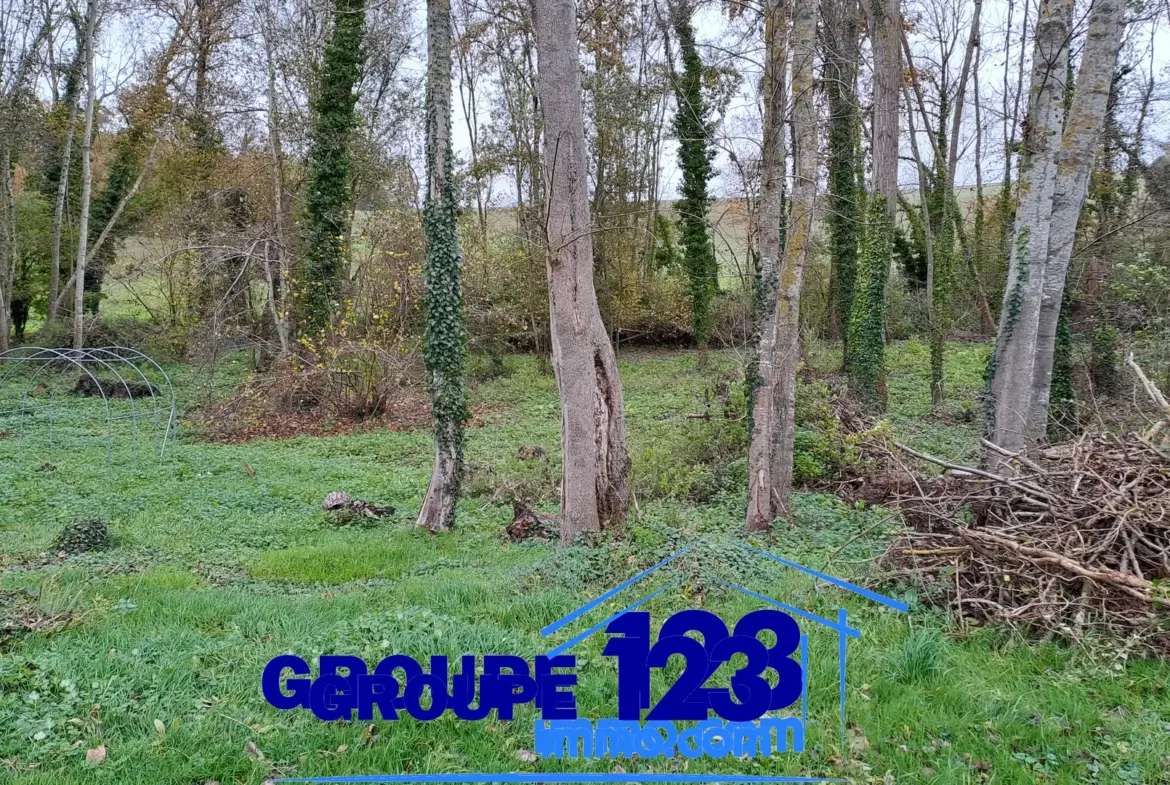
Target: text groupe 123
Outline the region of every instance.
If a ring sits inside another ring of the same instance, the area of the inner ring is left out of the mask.
[[[617,718],[593,721],[577,718],[575,655],[537,655],[531,663],[517,655],[461,655],[458,673],[451,673],[447,655],[431,655],[429,672],[412,656],[396,653],[381,659],[371,673],[364,659],[350,655],[321,655],[315,679],[306,660],[288,653],[271,659],[262,673],[264,698],[276,709],[307,708],[322,721],[373,720],[375,707],[385,721],[397,721],[401,711],[416,721],[433,721],[449,710],[462,721],[484,720],[494,711],[499,720],[513,721],[516,706],[532,704],[541,712],[535,723],[535,753],[543,757],[701,757],[769,757],[775,752],[804,751],[804,718],[770,714],[796,703],[804,689],[802,663],[791,658],[800,645],[800,630],[790,615],[765,608],[745,614],[730,632],[721,618],[705,610],[685,610],[668,617],[654,641],[648,612],[627,612],[605,628],[610,637],[601,653],[617,663]],[[650,696],[651,670],[664,668],[675,654],[686,659],[683,671],[655,704]],[[731,671],[729,688],[704,687],[715,672],[737,654],[743,666]],[[771,630],[776,642],[767,647],[756,635]],[[764,676],[769,670],[776,675],[774,686]],[[701,632],[702,643],[686,633]],[[681,731],[675,722],[689,723]]]

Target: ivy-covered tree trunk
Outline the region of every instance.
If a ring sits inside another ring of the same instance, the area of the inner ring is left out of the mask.
[[[562,544],[571,544],[579,533],[599,531],[603,522],[620,523],[627,513],[629,460],[625,434],[622,390],[614,352],[600,314],[593,278],[593,255],[575,4],[573,0],[534,0],[533,11],[538,67],[538,83],[548,184],[547,245],[546,263],[549,286],[552,357],[561,401],[562,419]]]
[[[898,184],[898,163],[900,124],[899,104],[903,81],[900,47],[901,25],[900,0],[869,0],[868,22],[873,51],[873,67],[874,75],[872,121],[872,173],[873,191],[883,198],[883,204],[890,221],[893,222],[899,193]]]
[[[946,161],[936,154],[931,191],[928,198],[928,209],[924,217],[931,222],[930,228],[932,263],[929,277],[930,313],[931,397],[932,407],[937,410],[944,401],[944,373],[946,340],[950,332],[955,244],[955,220],[952,181]],[[945,129],[946,105],[945,99],[941,104],[937,147],[939,151],[948,149]]]
[[[337,308],[350,225],[350,138],[356,123],[355,107],[357,96],[354,91],[364,59],[365,0],[333,0],[333,28],[324,52],[319,83],[311,101],[312,119],[311,141],[307,159],[307,192],[304,222],[305,268],[301,283],[301,334],[308,336],[320,334],[327,328]]]
[[[794,181],[788,225],[776,288],[775,312],[768,320],[772,334],[768,336],[771,389],[765,395],[771,405],[767,408],[753,408],[753,442],[749,448],[749,515],[746,526],[749,531],[767,530],[776,518],[791,522],[790,499],[794,461],[796,384],[800,360],[799,311],[804,266],[809,252],[817,178],[817,158],[819,150],[819,127],[813,87],[818,0],[794,0],[792,7],[792,54],[791,85],[794,98],[792,123],[794,140]]]
[[[713,173],[712,127],[709,118],[709,111],[703,95],[703,65],[697,49],[692,19],[693,9],[688,0],[679,0],[670,9],[683,67],[682,73],[675,77],[675,93],[678,106],[674,119],[674,129],[679,141],[679,164],[682,171],[681,199],[677,205],[692,314],[692,330],[696,341],[704,350],[709,342],[712,324],[712,299],[718,288],[718,271],[713,242],[708,231],[707,216],[710,203],[708,185]]]
[[[885,292],[890,258],[893,252],[893,226],[889,218],[884,196],[875,193],[866,200],[865,222],[858,263],[857,287],[849,325],[849,338],[851,346],[849,377],[851,390],[868,409],[884,412],[887,402],[884,329],[885,317]]]
[[[787,7],[784,0],[768,0],[765,6],[764,27],[765,68],[762,88],[764,105],[759,214],[759,255],[752,365],[748,375],[751,421],[748,462],[749,482],[745,527],[748,532],[768,531],[777,515],[772,491],[774,445],[778,442],[777,357],[780,351],[777,326],[783,202],[785,149],[784,124],[786,101],[784,77],[787,66]]]
[[[830,246],[831,285],[828,333],[831,339],[839,337],[843,340],[842,365],[848,367],[849,344],[847,327],[855,290],[860,216],[858,195],[860,190],[858,179],[860,117],[856,92],[856,78],[859,53],[859,10],[856,0],[828,0],[824,12],[824,76],[829,108],[828,133],[828,223]]]
[[[432,399],[432,416],[435,445],[435,460],[430,484],[416,524],[434,531],[449,529],[453,523],[462,475],[464,428],[467,417],[467,402],[464,384],[464,334],[460,252],[456,214],[456,197],[452,174],[451,122],[452,36],[450,0],[427,0],[428,61],[427,66],[426,131],[427,192],[424,207],[424,227],[427,245],[425,276],[426,345],[424,350]]]

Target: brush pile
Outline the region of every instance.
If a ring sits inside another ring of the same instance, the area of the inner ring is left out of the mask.
[[[996,455],[995,471],[960,466],[895,443],[887,444],[887,463],[904,467],[904,481],[889,486],[892,490],[885,504],[902,510],[911,530],[885,553],[882,564],[893,577],[916,577],[931,597],[944,598],[965,618],[1025,623],[1047,632],[1079,640],[1092,627],[1140,637],[1155,649],[1170,651],[1170,454],[1141,434],[1120,439],[1096,434],[1020,456],[984,441],[984,447]],[[911,467],[916,462],[932,463],[946,470],[929,481]]]

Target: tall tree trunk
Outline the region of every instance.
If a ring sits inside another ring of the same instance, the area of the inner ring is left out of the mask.
[[[615,355],[600,314],[593,281],[593,252],[588,200],[588,187],[575,5],[573,0],[534,0],[533,11],[536,42],[548,190],[546,266],[549,286],[552,356],[561,400],[563,472],[561,542],[570,545],[579,533],[599,531],[603,522],[619,523],[627,515],[629,458],[626,443],[622,392]]]
[[[903,79],[900,51],[901,37],[901,17],[899,0],[869,0],[868,15],[869,31],[873,49],[874,76],[872,120],[872,184],[875,198],[866,205],[867,225],[859,260],[854,300],[849,318],[847,339],[850,347],[847,370],[854,393],[872,410],[884,410],[886,403],[885,334],[884,329],[886,286],[892,255],[887,252],[898,199],[899,102]],[[873,227],[874,204],[880,205],[885,215],[886,227]],[[884,269],[877,269],[875,262],[884,257]]]
[[[964,249],[969,273],[976,298],[980,316],[981,331],[987,336],[994,335],[995,323],[982,277],[985,257],[985,244],[986,202],[984,193],[982,168],[983,140],[982,110],[980,88],[981,46],[977,46],[973,71],[974,111],[975,119],[974,168],[976,183],[976,211],[973,230],[973,241]],[[963,225],[960,220],[956,226]]]
[[[312,129],[308,160],[308,185],[304,219],[305,267],[299,328],[303,335],[317,337],[328,328],[339,304],[351,220],[350,138],[357,121],[355,106],[357,99],[355,89],[365,56],[365,0],[333,0],[333,28],[324,53],[317,93],[312,103]]]
[[[753,407],[753,442],[748,449],[750,474],[748,531],[767,530],[775,518],[791,522],[790,499],[794,459],[795,417],[795,395],[800,358],[799,309],[804,266],[809,249],[817,178],[817,159],[819,148],[817,112],[813,87],[818,0],[795,0],[792,7],[792,65],[791,86],[794,99],[792,123],[794,135],[794,183],[783,257],[778,273],[775,312],[768,321],[772,332],[766,339],[772,350],[770,357],[761,356],[761,366],[768,362],[773,389],[765,396],[771,405],[766,409]]]
[[[829,198],[828,215],[831,260],[828,334],[831,339],[843,339],[842,366],[848,368],[848,322],[856,285],[856,271],[860,222],[857,175],[859,122],[856,75],[859,57],[859,11],[857,0],[828,0],[823,15],[825,22],[823,36],[825,47],[824,61],[825,81],[830,113],[828,135]]]
[[[1054,354],[1066,279],[1078,222],[1085,199],[1101,130],[1105,116],[1124,28],[1125,3],[1120,0],[1094,0],[1075,90],[1057,155],[1051,222],[1041,299],[1029,419],[1029,433],[1032,439],[1043,439],[1047,427]]]
[[[1026,134],[1018,173],[1019,197],[1006,286],[990,376],[992,400],[990,440],[1010,451],[1017,451],[1044,433],[1029,425],[1042,296],[1057,173],[1058,142],[1063,124],[1069,43],[1073,0],[1043,0],[1036,29]],[[998,452],[988,452],[987,461],[995,467],[1004,461]]]
[[[0,142],[4,145],[2,157],[0,157],[0,196],[0,351],[6,351],[10,348],[11,308],[17,261],[15,207],[13,179],[12,175],[13,165],[11,152],[12,140],[3,138],[10,129],[0,127]]]
[[[273,196],[273,223],[275,238],[275,260],[270,260],[269,248],[265,249],[264,259],[270,309],[281,349],[282,356],[289,354],[291,347],[291,336],[289,291],[291,286],[291,276],[285,222],[283,152],[279,111],[277,98],[276,67],[273,40],[276,33],[275,19],[270,5],[266,3],[261,11],[261,19],[267,77],[268,139],[268,151],[270,159]]]
[[[679,141],[678,161],[682,171],[681,198],[677,205],[692,314],[692,331],[704,361],[712,327],[712,301],[718,287],[718,269],[713,244],[709,233],[707,216],[710,205],[708,184],[713,174],[712,128],[703,91],[703,64],[698,51],[692,17],[695,10],[689,0],[673,0],[670,13],[683,67],[681,74],[676,74],[670,64],[677,104],[674,129]],[[669,58],[669,39],[666,52]]]
[[[54,208],[50,269],[50,280],[47,321],[54,322],[58,314],[58,297],[60,290],[61,256],[61,247],[65,218],[72,151],[79,111],[78,90],[67,91],[66,96],[70,101],[65,140],[62,151],[62,160]]]
[[[82,186],[79,210],[78,241],[74,278],[73,349],[81,349],[84,345],[84,304],[88,230],[92,185],[92,168],[91,153],[94,129],[94,118],[96,98],[96,80],[94,70],[94,52],[98,6],[98,0],[87,0],[86,29],[83,45],[85,49],[86,97],[85,121],[81,147],[82,177]]]
[[[773,459],[778,438],[780,402],[776,400],[780,348],[777,321],[779,317],[781,233],[786,152],[785,148],[784,123],[787,101],[783,83],[787,64],[787,7],[784,0],[767,0],[764,22],[765,64],[762,93],[764,105],[759,216],[759,244],[758,283],[755,298],[755,355],[748,381],[751,395],[751,436],[749,448],[749,487],[746,515],[746,531],[751,532],[768,531],[777,514],[774,496]]]
[[[431,393],[435,446],[435,460],[430,484],[416,524],[432,531],[445,530],[453,525],[463,466],[463,431],[467,416],[467,402],[463,381],[463,315],[460,250],[456,214],[456,197],[452,174],[451,122],[452,110],[452,32],[450,0],[428,0],[427,11],[428,48],[427,73],[426,160],[428,181],[424,211],[424,227],[427,243],[426,278],[426,358]]]
[[[900,0],[870,0],[869,22],[873,51],[874,86],[873,91],[872,146],[873,163],[872,170],[873,191],[884,199],[888,218],[893,222],[898,202],[898,160],[900,127],[899,118],[899,102],[903,79],[900,53],[901,27]]]

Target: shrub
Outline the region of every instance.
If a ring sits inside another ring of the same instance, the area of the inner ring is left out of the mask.
[[[55,541],[55,549],[69,553],[82,553],[107,549],[112,543],[108,525],[100,519],[84,519],[66,525]]]

